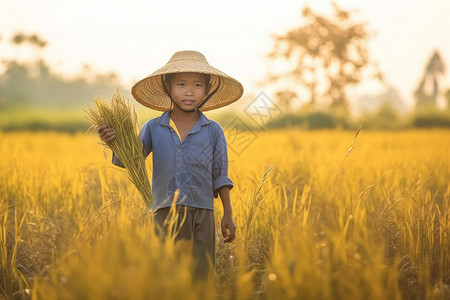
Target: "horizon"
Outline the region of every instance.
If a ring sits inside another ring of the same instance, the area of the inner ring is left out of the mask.
[[[107,2],[102,0],[76,2],[72,1],[59,2],[51,0],[43,0],[38,3],[30,0],[6,1],[0,16],[0,49],[6,59],[26,57],[31,54],[26,51],[19,51],[6,45],[15,33],[21,32],[38,35],[49,44],[40,54],[54,72],[70,77],[83,71],[83,66],[88,65],[96,72],[114,72],[126,88],[165,64],[176,51],[190,48],[202,52],[210,64],[241,81],[248,97],[263,91],[270,94],[270,88],[259,84],[268,75],[269,63],[265,57],[273,47],[271,35],[280,34],[301,25],[300,11],[307,3],[314,11],[326,13],[330,6],[328,1],[286,1],[281,5],[273,0],[240,2],[232,1],[224,5],[210,3],[206,1],[197,1],[198,7],[181,1],[173,1],[161,3],[136,0]],[[347,0],[335,2],[344,10],[360,10],[353,14],[353,21],[367,21],[370,29],[377,32],[369,41],[370,58],[378,63],[386,78],[387,84],[394,87],[399,93],[401,98],[410,108],[413,104],[413,92],[419,83],[426,64],[435,49],[439,51],[444,61],[450,58],[450,41],[441,38],[450,34],[446,13],[450,11],[450,4],[443,0],[414,0],[406,4],[399,0],[386,2]],[[384,92],[384,87],[367,79],[357,87],[350,89],[349,96],[375,95]],[[450,88],[449,75],[442,79],[442,88]],[[187,23],[183,18],[186,14],[194,17]],[[39,17],[35,13],[38,8],[44,12]],[[143,36],[148,37],[145,42]]]

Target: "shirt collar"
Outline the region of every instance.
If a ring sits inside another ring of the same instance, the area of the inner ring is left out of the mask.
[[[211,124],[211,120],[206,117],[203,112],[199,111],[199,118],[195,125],[194,124],[193,131],[195,128],[195,131],[194,132],[199,130],[201,126],[204,126],[209,124],[210,122]],[[167,110],[159,117],[158,122],[161,126],[170,127],[170,114],[171,110]]]

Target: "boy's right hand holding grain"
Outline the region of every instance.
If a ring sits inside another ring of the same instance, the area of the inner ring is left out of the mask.
[[[112,128],[108,127],[108,125],[104,124],[98,127],[97,131],[101,140],[107,143],[111,143],[116,137],[115,132]]]

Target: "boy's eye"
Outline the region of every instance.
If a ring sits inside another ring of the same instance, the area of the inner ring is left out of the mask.
[[[195,86],[198,87],[202,87],[204,85],[200,84],[196,84]]]
[[[184,86],[184,83],[179,83],[176,85],[180,86]]]

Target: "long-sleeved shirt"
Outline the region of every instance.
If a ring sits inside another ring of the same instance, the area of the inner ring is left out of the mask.
[[[170,125],[170,111],[166,111],[159,117],[150,120],[143,125],[140,135],[146,157],[153,151],[153,162],[152,191],[154,199],[152,210],[170,206],[172,202],[175,191],[180,190],[177,203],[198,208],[214,209],[214,198],[218,197],[218,189],[224,186],[233,187],[233,183],[228,176],[228,166],[227,145],[223,130],[218,123],[207,118],[203,113],[199,111],[199,119],[183,141]],[[120,166],[122,164],[114,154],[113,163]]]

